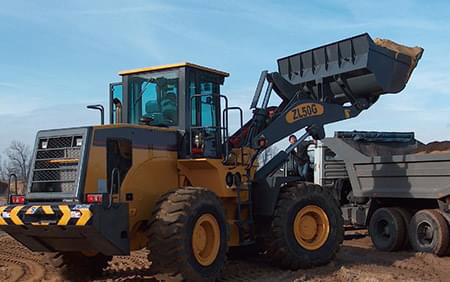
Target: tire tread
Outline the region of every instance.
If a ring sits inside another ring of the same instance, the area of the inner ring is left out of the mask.
[[[190,254],[187,253],[183,244],[187,239],[187,235],[184,230],[185,225],[199,203],[205,203],[210,204],[216,207],[225,222],[225,211],[221,202],[213,192],[201,187],[181,187],[181,188],[165,193],[153,208],[152,215],[152,219],[147,233],[149,240],[148,247],[150,251],[149,259],[152,263],[151,268],[153,272],[166,273],[171,276],[175,276],[179,274],[187,281],[213,281],[213,279],[203,277],[193,269],[189,263],[189,258]],[[225,242],[225,249],[218,253],[217,263],[223,266],[226,256],[227,247]]]
[[[344,234],[342,214],[337,201],[330,189],[325,189],[321,186],[306,182],[290,186],[284,187],[279,196],[275,210],[272,222],[271,230],[268,242],[268,249],[267,253],[274,263],[285,269],[296,270],[300,268],[307,268],[315,266],[324,265],[334,258],[344,238]],[[285,222],[289,212],[289,208],[296,204],[299,201],[303,199],[312,199],[318,197],[327,202],[332,213],[336,216],[337,226],[329,226],[336,229],[336,234],[334,239],[334,243],[324,256],[312,256],[306,251],[301,254],[296,254],[287,241],[285,232],[286,228]]]

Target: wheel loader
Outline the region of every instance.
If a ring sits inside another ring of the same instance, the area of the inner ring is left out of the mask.
[[[275,173],[306,138],[321,139],[325,136],[324,125],[354,117],[374,104],[382,94],[400,92],[405,86],[420,56],[412,49],[394,44],[383,46],[374,42],[367,33],[278,59],[278,72],[262,71],[251,106],[253,117],[244,123],[242,108],[229,106],[227,97],[221,93],[221,87],[229,73],[190,63],[184,63],[137,69],[120,72],[121,81],[110,85],[109,124],[103,125],[39,131],[36,138],[29,180],[24,196],[10,192],[8,204],[0,207],[0,228],[32,251],[45,252],[52,265],[66,269],[72,278],[82,274],[99,275],[113,256],[129,255],[132,250],[148,248],[152,271],[187,281],[212,281],[219,277],[229,250],[248,250],[254,245],[277,265],[292,270],[326,264],[334,257],[343,239],[343,225],[339,206],[331,191],[304,181],[298,176],[280,177]],[[263,165],[258,165],[257,158],[260,153],[273,144],[302,129],[306,132],[294,143]],[[233,116],[240,121],[240,128],[233,133],[229,132],[229,119]],[[281,101],[277,107],[269,106],[271,95],[277,95]],[[103,118],[103,107],[93,106],[101,111]]]

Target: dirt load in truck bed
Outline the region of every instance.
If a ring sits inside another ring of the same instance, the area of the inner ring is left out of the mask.
[[[415,153],[419,154],[432,153],[450,153],[450,141],[444,141],[438,142],[440,141],[434,141],[436,142],[432,142],[425,145],[419,145]]]
[[[382,156],[405,155],[439,153],[450,153],[450,141],[434,141],[424,145],[423,143],[414,138],[414,133],[410,132],[400,133],[382,132],[354,131],[352,132],[336,132],[335,135],[336,136],[361,153],[367,156]]]
[[[256,257],[237,260],[229,260],[219,281],[447,281],[450,276],[450,257],[440,258],[427,254],[409,252],[387,253],[374,250],[366,231],[347,231],[344,244],[337,256],[336,260],[327,265],[311,269],[295,271],[283,270],[272,266],[262,257]],[[0,236],[0,281],[65,281],[62,275],[46,263],[42,255],[28,251],[13,239],[4,234]],[[150,263],[146,260],[147,250],[132,252],[131,257],[115,257],[108,268],[97,281],[157,281],[160,275],[151,275],[149,271]],[[78,277],[82,282],[88,279]],[[77,279],[74,275],[71,279]]]

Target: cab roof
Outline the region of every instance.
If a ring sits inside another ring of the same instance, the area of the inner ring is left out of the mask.
[[[190,67],[209,72],[214,73],[223,77],[228,77],[229,73],[221,71],[211,68],[198,65],[187,62],[181,62],[183,63],[170,64],[157,66],[141,68],[127,70],[119,72],[119,75],[123,76],[124,75],[136,74],[139,73],[153,71],[169,69],[183,67]]]

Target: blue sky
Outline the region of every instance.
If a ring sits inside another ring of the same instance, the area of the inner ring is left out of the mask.
[[[450,139],[450,60],[447,53],[450,48],[450,1],[257,1],[83,1],[16,1],[3,1],[0,12],[0,153],[14,138],[32,145],[37,129],[68,127],[98,123],[98,113],[86,110],[85,105],[95,103],[107,104],[107,85],[119,79],[117,72],[124,69],[187,61],[220,69],[231,73],[222,90],[229,96],[231,103],[248,109],[261,69],[275,71],[277,58],[367,31],[373,37],[388,38],[407,45],[418,45],[425,48],[425,53],[408,86],[401,94],[383,96],[372,108],[355,119],[338,123],[327,127],[329,134],[335,130],[368,130],[415,131],[419,139],[426,141]]]

